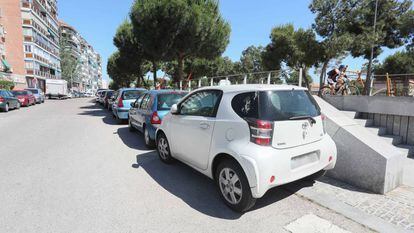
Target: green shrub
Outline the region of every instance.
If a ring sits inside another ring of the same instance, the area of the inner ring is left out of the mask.
[[[0,80],[0,89],[12,90],[13,89],[15,85],[14,82],[6,80]]]

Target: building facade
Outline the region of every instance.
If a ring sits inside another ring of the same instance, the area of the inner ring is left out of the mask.
[[[67,80],[70,80],[71,86],[73,90],[84,92],[90,91],[94,92],[102,86],[102,63],[100,55],[96,52],[92,46],[85,40],[75,28],[71,26],[64,22],[60,21],[60,35],[65,43],[66,49],[70,49],[70,53],[76,60],[78,65],[75,73],[73,77],[67,78],[63,77]]]
[[[27,87],[25,65],[24,61],[23,40],[23,23],[21,13],[21,4],[20,0],[1,0],[0,3],[0,73],[0,79],[5,79],[14,82],[16,87],[21,87],[19,88]]]

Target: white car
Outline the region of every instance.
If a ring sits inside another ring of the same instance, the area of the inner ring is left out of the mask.
[[[161,125],[156,133],[157,150],[161,160],[166,163],[170,163],[177,159],[215,180],[224,202],[232,209],[242,212],[247,210],[255,204],[256,199],[262,197],[269,189],[307,177],[314,179],[324,174],[326,170],[333,169],[335,165],[337,152],[335,144],[325,130],[325,118],[321,113],[318,105],[306,89],[301,87],[285,85],[227,85],[197,89],[189,94],[176,105],[172,105],[171,112],[164,117]]]

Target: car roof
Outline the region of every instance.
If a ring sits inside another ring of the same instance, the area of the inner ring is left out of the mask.
[[[187,91],[182,90],[166,89],[163,89],[159,90],[149,90],[148,92],[152,94],[156,94],[169,93],[180,93],[185,94],[189,92]]]
[[[123,91],[134,90],[138,90],[147,91],[147,89],[143,88],[120,88],[119,91]]]
[[[278,85],[266,84],[242,84],[238,85],[230,85],[214,86],[204,87],[196,90],[220,90],[224,92],[225,93],[237,92],[254,91],[275,90],[307,90],[307,88],[291,85],[282,84]]]

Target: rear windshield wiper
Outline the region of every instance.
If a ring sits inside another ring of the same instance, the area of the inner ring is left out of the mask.
[[[306,119],[310,120],[311,123],[314,124],[316,123],[316,121],[313,117],[308,115],[303,115],[305,116],[294,116],[289,118],[289,120],[297,120]]]

